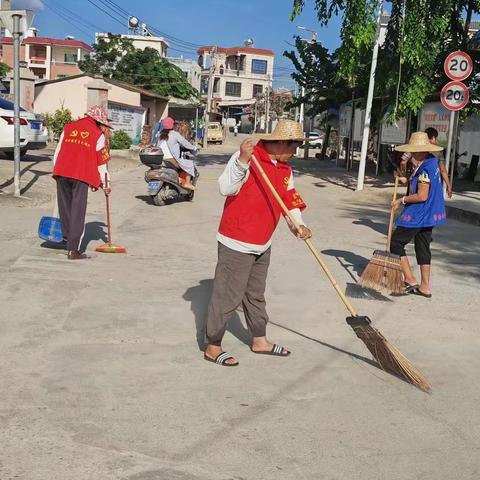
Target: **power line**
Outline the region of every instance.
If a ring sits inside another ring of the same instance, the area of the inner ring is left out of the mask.
[[[49,2],[53,2],[54,6],[58,11],[71,18],[71,22],[79,21],[82,24],[87,28],[91,29],[94,33],[97,30],[102,30],[102,28],[86,19],[80,16],[76,13],[63,6],[58,4],[56,0],[49,0]],[[43,2],[46,3],[46,1]]]
[[[91,0],[87,0],[88,2],[104,13],[109,17],[117,22],[123,26],[125,26],[125,24],[116,18],[111,15],[108,11],[104,9],[100,6]]]
[[[154,26],[149,25],[151,32],[155,33],[168,39],[173,43],[183,48],[194,49],[196,54],[196,50],[202,45],[183,40],[160,30]],[[112,0],[98,0],[105,6],[111,10],[118,14],[118,10],[122,11],[126,15],[131,16],[135,16],[118,5],[119,4]]]
[[[69,18],[60,12],[60,11],[56,10],[46,3],[44,2],[46,7],[65,21],[71,26],[79,31],[80,31],[88,36],[92,35],[90,34],[92,33],[86,30],[82,27],[75,23]]]

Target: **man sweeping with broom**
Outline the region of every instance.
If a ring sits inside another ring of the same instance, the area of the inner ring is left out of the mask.
[[[219,180],[220,192],[227,197],[218,233],[218,258],[211,301],[209,308],[206,333],[208,343],[204,355],[205,360],[224,366],[235,366],[239,363],[230,355],[222,350],[221,344],[229,318],[241,303],[252,338],[252,353],[286,357],[291,353],[283,347],[269,342],[266,337],[266,327],[268,320],[264,295],[269,264],[272,238],[282,213],[280,206],[261,179],[260,171],[251,160],[254,155],[268,175],[299,225],[298,229],[290,225],[292,232],[301,239],[311,238],[311,232],[303,223],[301,212],[306,206],[294,187],[291,167],[287,163],[305,139],[300,123],[288,120],[280,120],[272,134],[262,136],[259,143],[253,147],[251,140],[244,140],[239,151],[232,156]]]
[[[396,229],[393,234],[391,249],[392,253],[399,255],[406,285],[406,293],[411,293],[428,298],[432,296],[430,287],[431,257],[430,244],[432,240],[432,232],[433,228],[446,222],[446,215],[442,184],[442,178],[437,158],[432,153],[444,150],[440,146],[431,144],[426,133],[422,132],[412,133],[410,143],[396,147],[397,151],[411,153],[417,167],[410,179],[409,194],[392,202],[392,208],[397,209],[404,204],[404,208],[396,223]],[[421,278],[421,283],[418,285],[405,252],[405,246],[414,239],[417,262],[420,266]]]

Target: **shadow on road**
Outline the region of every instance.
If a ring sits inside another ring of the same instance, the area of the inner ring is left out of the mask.
[[[200,281],[199,285],[188,288],[182,298],[191,303],[191,310],[195,316],[196,338],[197,344],[200,350],[204,352],[206,341],[206,324],[209,304],[213,287],[213,279],[206,279]],[[228,322],[227,330],[243,343],[249,346],[251,345],[251,336],[247,329],[243,324],[237,312],[234,312]]]
[[[96,222],[88,222],[85,226],[85,231],[84,236],[81,243],[80,250],[85,251],[91,241],[98,241],[104,243],[108,241],[106,231],[105,229],[106,225],[104,222],[94,221]]]
[[[383,370],[379,364],[375,361],[366,357],[353,353],[330,344],[309,336],[285,326],[275,322],[269,322],[272,324],[280,328],[306,339],[338,352],[342,353],[371,365],[381,370]]]

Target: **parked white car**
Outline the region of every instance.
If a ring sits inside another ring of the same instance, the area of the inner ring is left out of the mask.
[[[323,144],[323,141],[318,132],[309,132],[308,134],[309,140],[309,144],[310,148],[321,148]]]
[[[21,109],[20,114],[20,145],[22,157],[29,150],[36,150],[45,148],[48,143],[48,133],[41,117],[31,112]],[[4,152],[8,158],[13,158],[14,144],[14,107],[13,103],[5,99],[0,98],[0,151]]]

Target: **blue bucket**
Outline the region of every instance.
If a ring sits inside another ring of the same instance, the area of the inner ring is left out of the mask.
[[[38,234],[41,239],[51,242],[56,243],[62,243],[63,237],[60,218],[54,217],[45,216],[41,218],[38,229]]]

